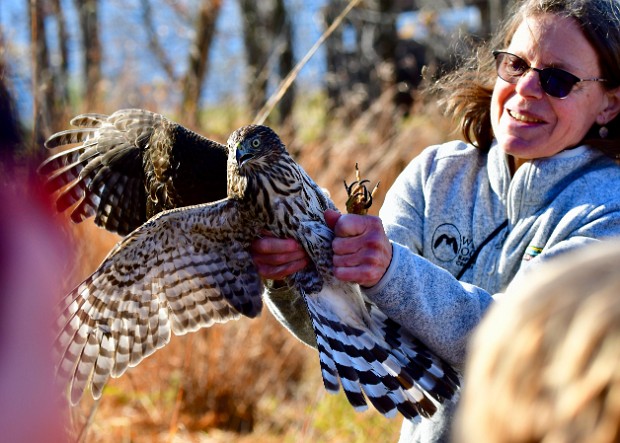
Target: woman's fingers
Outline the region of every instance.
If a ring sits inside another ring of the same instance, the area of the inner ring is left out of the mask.
[[[274,237],[270,234],[263,234],[263,237],[255,239],[252,243],[250,249],[252,257],[260,275],[264,278],[276,280],[282,279],[304,268],[308,263],[308,259],[304,249],[298,242],[292,239],[283,239]]]
[[[332,243],[334,253],[333,262],[335,276],[341,280],[355,282],[367,287],[375,285],[385,273],[391,261],[392,253],[392,246],[384,231],[380,217],[348,214],[338,218],[333,229],[336,236]]]
[[[335,237],[332,243],[333,253],[334,276],[344,281],[355,282],[367,287],[374,286],[384,275],[391,261],[392,255],[392,246],[384,231],[380,217],[349,214],[343,215],[336,211],[329,210],[324,213],[326,222],[334,231]],[[309,258],[300,243],[293,239],[287,238],[278,238],[267,232],[263,232],[261,237],[254,240],[251,245],[250,251],[255,264],[261,277],[274,280],[279,280],[301,270],[309,264]]]

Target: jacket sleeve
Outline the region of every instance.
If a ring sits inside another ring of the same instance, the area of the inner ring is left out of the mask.
[[[392,262],[386,273],[378,284],[365,290],[364,294],[388,316],[408,329],[439,356],[458,369],[463,367],[467,342],[470,333],[476,326],[492,301],[492,296],[479,287],[459,281],[447,271],[416,254],[406,247],[393,242],[393,255]]]

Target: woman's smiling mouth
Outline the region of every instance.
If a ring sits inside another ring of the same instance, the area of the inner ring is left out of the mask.
[[[507,110],[508,114],[514,119],[521,122],[528,123],[544,123],[544,121],[533,116],[520,113],[517,111],[511,110]]]

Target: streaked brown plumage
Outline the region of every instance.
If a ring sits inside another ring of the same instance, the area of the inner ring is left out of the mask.
[[[249,244],[263,228],[278,236],[295,238],[304,246],[313,264],[288,278],[288,284],[302,295],[314,328],[325,387],[332,393],[342,386],[349,401],[358,411],[367,408],[367,399],[384,415],[391,416],[399,412],[409,419],[417,415],[429,417],[436,411],[436,403],[452,397],[459,383],[455,372],[398,324],[389,319],[363,297],[358,285],[337,280],[332,273],[332,231],[324,221],[324,211],[335,205],[290,156],[276,134],[265,126],[246,126],[234,132],[228,140],[228,198],[212,203],[165,211],[154,217],[120,242],[95,272],[62,300],[57,342],[59,353],[58,374],[70,384],[71,401],[76,403],[90,384],[94,398],[99,397],[109,377],[117,377],[169,341],[171,333],[182,334],[242,316],[255,317],[262,309],[262,283],[248,252]]]
[[[61,191],[57,198],[57,207],[60,212],[72,207],[71,218],[76,223],[95,215],[95,224],[124,236],[161,211],[191,205],[215,201],[226,197],[226,147],[202,136],[158,114],[140,109],[121,109],[110,115],[96,114],[79,115],[70,121],[75,128],[53,134],[46,142],[46,147],[51,149],[75,144],[79,145],[52,156],[40,166],[39,172],[46,177],[46,187],[49,192]]]

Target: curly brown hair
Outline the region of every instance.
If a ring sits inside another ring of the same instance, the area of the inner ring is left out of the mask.
[[[494,137],[490,117],[490,107],[492,92],[497,75],[492,50],[506,48],[509,44],[516,30],[525,18],[545,14],[554,14],[575,20],[596,52],[598,57],[602,77],[609,80],[602,85],[609,90],[620,87],[620,2],[616,0],[526,0],[514,3],[512,10],[493,38],[479,46],[473,54],[455,71],[438,80],[432,87],[433,92],[439,92],[442,97],[441,103],[445,106],[445,113],[457,121],[461,133],[468,142],[486,151],[490,147]],[[615,157],[620,157],[620,116],[605,124],[610,133],[603,141],[598,135],[598,126],[592,128],[583,141]]]

